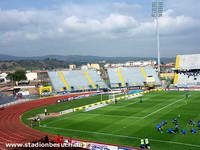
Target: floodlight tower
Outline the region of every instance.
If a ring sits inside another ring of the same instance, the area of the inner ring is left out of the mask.
[[[163,0],[153,0],[152,5],[152,17],[155,18],[156,24],[156,30],[157,46],[157,55],[158,59],[157,57],[158,61],[157,59],[158,63],[158,73],[160,73],[160,42],[159,27],[159,17],[161,17],[163,13]]]

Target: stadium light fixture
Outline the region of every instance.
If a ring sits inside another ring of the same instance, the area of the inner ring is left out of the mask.
[[[160,74],[160,41],[159,26],[159,17],[162,17],[163,13],[163,7],[164,3],[163,0],[153,0],[152,5],[152,17],[155,18],[156,22],[156,30],[157,46],[157,55],[158,59],[157,57],[158,61],[157,59],[158,63],[158,71]]]

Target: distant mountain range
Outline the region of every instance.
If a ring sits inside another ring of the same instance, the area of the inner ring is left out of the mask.
[[[92,63],[97,62],[104,61],[112,63],[117,63],[117,62],[121,63],[129,61],[150,60],[157,60],[157,58],[153,57],[106,57],[94,56],[90,56],[72,55],[63,56],[61,55],[48,55],[44,56],[24,57],[15,56],[7,55],[0,54],[0,61],[12,61],[29,60],[37,60],[54,59],[70,63]],[[160,61],[164,63],[175,62],[175,57],[167,58],[169,57],[162,57]]]

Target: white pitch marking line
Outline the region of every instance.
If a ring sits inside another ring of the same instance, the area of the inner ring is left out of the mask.
[[[147,115],[143,117],[138,117],[130,116],[126,116],[114,115],[102,115],[104,116],[120,117],[133,118],[142,119],[146,119],[144,118],[148,117],[153,114],[159,112],[157,111],[162,111],[160,110],[164,109],[169,106],[174,104],[175,103],[176,103],[184,99],[183,97],[182,99],[180,99],[163,107]],[[68,118],[70,117],[65,116],[67,117],[62,118],[58,120],[52,121],[45,124],[45,125],[50,124],[54,122],[55,122],[67,119]],[[93,114],[85,113],[84,114],[91,115],[97,115],[101,116],[102,114]],[[84,113],[80,113],[81,114],[77,114],[74,116],[79,115],[80,115]],[[130,103],[133,104],[138,102],[133,102],[135,103]]]
[[[63,118],[53,121],[51,121],[45,124],[45,125],[50,124],[54,122],[55,122],[67,119],[68,118],[70,117],[65,118],[67,117]],[[117,108],[121,107],[119,108],[123,107],[133,104],[138,103],[138,101],[131,103],[124,106],[120,106]],[[135,116],[131,117],[132,118],[144,118],[142,117],[133,117]],[[118,116],[121,117],[128,117],[126,116]],[[75,114],[78,115],[83,114],[81,113],[79,114]],[[113,115],[111,116],[116,117],[117,116]],[[93,115],[97,115],[99,114],[95,114]],[[100,113],[99,115],[101,115]],[[107,114],[106,116],[108,116]],[[108,115],[110,116],[112,115]],[[91,115],[91,114],[90,113],[90,115]],[[105,115],[104,114],[104,116],[105,116]]]
[[[95,115],[99,116],[97,115],[102,116],[115,117],[119,117],[132,118],[144,118],[142,117],[129,116],[115,115],[111,115],[101,114],[87,113],[83,114],[86,115]]]
[[[180,101],[184,99],[185,98],[182,98],[178,100],[163,107],[145,116],[142,118],[144,119],[162,110]]]
[[[124,135],[120,135],[108,133],[97,132],[87,131],[72,129],[67,129],[54,127],[50,127],[40,126],[44,128],[54,129],[61,130],[72,131],[86,133],[95,134],[104,135],[113,136],[126,138],[137,139],[141,139],[140,137],[128,136]],[[169,143],[173,144],[182,145],[194,147],[196,147],[200,148],[200,145],[191,144],[178,142],[171,141],[167,141],[154,139],[148,139],[151,141],[163,143]]]
[[[56,122],[68,119],[69,118],[74,118],[70,116],[67,116],[63,117],[61,116],[63,118],[56,119],[58,120],[53,120],[46,123],[43,125],[51,124],[55,122]],[[73,113],[74,116],[80,115],[78,114],[74,115]]]
[[[117,106],[118,108],[122,108],[130,105],[138,103],[138,101],[131,103],[126,104],[128,105]]]

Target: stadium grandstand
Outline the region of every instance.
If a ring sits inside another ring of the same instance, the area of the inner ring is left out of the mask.
[[[198,86],[200,87],[200,54],[194,54],[192,55],[180,55],[176,56],[176,60],[175,71],[174,85],[178,87],[185,87]]]
[[[147,66],[143,67],[127,67],[111,68],[107,68],[110,81],[110,84],[112,88],[121,87],[132,87],[139,86],[141,87],[146,85],[144,84],[152,83],[156,85],[160,85],[161,84],[155,69],[152,69],[154,68],[150,66]]]
[[[59,71],[48,71],[48,74],[50,78],[52,84],[55,91],[65,91],[63,90],[72,91],[81,91],[91,89],[101,89],[106,88],[106,84],[104,82],[101,78],[99,73],[95,70],[93,69],[89,69],[87,70],[77,70]]]
[[[156,86],[162,85],[161,84],[160,80],[156,71],[153,67],[149,66],[145,66],[143,67],[125,67],[107,68],[107,70],[106,74],[108,74],[110,85],[107,85],[103,78],[100,76],[100,72],[94,69],[73,70],[57,71],[48,71],[48,74],[52,85],[55,91],[59,92],[62,91],[67,91],[69,92],[76,91],[93,90],[104,89],[108,87],[113,88],[118,88],[139,87],[143,87],[150,84]]]

